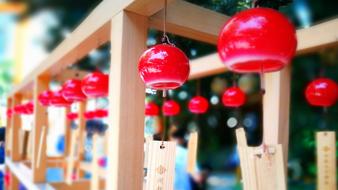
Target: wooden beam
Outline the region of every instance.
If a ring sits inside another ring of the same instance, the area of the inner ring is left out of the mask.
[[[200,78],[207,76],[210,76],[216,74],[222,73],[228,70],[226,68],[224,65],[220,60],[219,56],[216,54],[212,54],[199,58],[195,59],[190,62],[190,73],[189,78],[190,80]]]
[[[27,8],[26,4],[24,3],[16,3],[10,2],[12,3],[6,2],[0,2],[0,13],[6,12],[11,13],[20,14],[24,12]]]
[[[49,185],[45,183],[37,184],[34,183],[32,179],[32,173],[31,169],[27,167],[27,165],[21,162],[17,163],[13,162],[10,158],[6,157],[5,163],[8,168],[10,169],[12,176],[15,176],[15,179],[11,178],[14,180],[15,180],[16,186],[15,185],[12,189],[11,187],[10,190],[18,190],[19,188],[19,182],[27,188],[27,189],[32,190],[50,189],[51,190]]]
[[[110,22],[112,18],[123,10],[127,10],[142,15],[150,16],[162,9],[164,4],[160,1],[156,0],[103,0],[89,15],[61,44],[57,46],[49,56],[30,73],[25,77],[23,81],[10,92],[10,96],[15,94],[18,92],[29,91],[33,86],[33,80],[38,76],[48,74],[52,76],[56,75],[62,71],[66,70],[68,66],[72,65],[85,56],[92,50],[97,48],[110,40]],[[169,0],[168,2],[174,1],[173,0]]]
[[[315,25],[314,25],[308,28],[302,29],[297,30],[297,37],[298,43],[297,50],[297,54],[301,54],[315,52],[321,49],[329,47],[338,45],[338,18],[337,18]]]
[[[33,152],[32,157],[32,167],[33,181],[36,183],[40,183],[45,182],[46,168],[46,142],[46,135],[41,138],[42,130],[45,126],[45,135],[48,130],[48,117],[47,108],[41,105],[38,100],[38,97],[41,92],[49,88],[49,77],[37,77],[34,82],[34,100],[33,98],[34,104],[34,122],[32,130],[32,136],[33,140],[32,149]],[[40,143],[43,143],[42,146],[39,147]],[[39,151],[41,151],[41,155],[39,155]],[[38,160],[40,161],[38,164]]]
[[[264,75],[265,79],[265,94],[263,98],[263,143],[270,145],[274,145],[281,144],[283,149],[284,164],[287,164],[288,153],[289,131],[289,119],[290,99],[291,77],[291,67],[289,66],[278,72],[268,73]]]
[[[20,161],[21,159],[20,148],[19,144],[20,144],[19,138],[20,140],[20,133],[21,123],[21,119],[19,114],[14,114],[11,119],[12,119],[12,123],[11,130],[12,128],[11,134],[11,138],[13,138],[9,140],[11,140],[11,157],[13,161]],[[21,94],[15,94],[13,98],[13,107],[21,104],[22,97]]]
[[[53,79],[61,83],[65,82],[66,80],[73,79],[80,79],[84,78],[88,73],[89,75],[89,72],[79,70],[71,69],[67,69],[63,71],[62,72],[57,74]]]
[[[137,64],[139,56],[146,50],[147,32],[148,26],[147,17],[127,12],[121,12],[112,19],[111,24],[112,28],[111,33],[111,62],[109,88],[109,127],[107,131],[108,139],[108,154],[107,185],[107,189],[126,189],[131,190],[142,189],[143,183],[143,159],[144,127],[144,110],[145,86],[138,75]]]
[[[338,30],[335,29],[338,28],[338,19],[335,19],[313,26],[309,28],[297,30],[297,40],[298,38],[297,55],[301,54],[315,52],[321,49],[333,46],[338,44]],[[208,76],[222,73],[226,71],[226,68],[219,58],[218,54],[214,53],[191,61],[191,66],[190,79],[194,79]]]
[[[53,187],[53,190],[73,190],[77,189],[84,190],[91,190],[90,187],[90,182],[87,180],[77,180],[72,183],[72,185],[66,184],[68,183],[60,182],[53,182],[48,184]],[[105,188],[105,184],[103,180],[101,180],[99,181],[100,189],[104,189]]]
[[[153,15],[162,9],[163,9],[165,0],[117,0],[125,3],[125,10],[132,12],[133,12],[140,15],[147,16],[147,17]],[[175,0],[167,0],[168,5],[170,5],[170,3],[177,1]]]
[[[83,161],[79,163],[79,169],[84,171],[90,173],[92,172],[92,168],[91,163],[88,163]],[[98,172],[97,172],[101,179],[102,178],[106,178],[106,174],[107,174],[106,170],[102,168],[99,168]]]
[[[216,12],[182,0],[176,0],[176,1],[168,5],[167,12],[167,17],[166,28],[167,32],[171,33],[196,40],[212,44],[216,44],[217,42],[219,33],[221,28],[224,24],[230,17]],[[164,10],[162,10],[157,13],[149,18],[149,23],[150,27],[159,30],[163,30]]]

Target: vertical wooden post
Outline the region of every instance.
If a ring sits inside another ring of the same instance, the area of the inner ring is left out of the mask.
[[[87,102],[85,101],[79,103],[79,107],[78,116],[79,119],[78,128],[75,130],[79,131],[77,133],[77,137],[76,142],[78,146],[77,151],[78,149],[77,155],[78,163],[79,163],[83,160],[85,151],[85,141],[84,143],[85,137],[85,131],[86,119],[84,118],[84,114],[86,110],[86,108]],[[84,177],[85,173],[84,171],[80,170],[78,166],[77,167],[76,169],[78,172],[79,177]],[[72,131],[73,133],[75,132],[73,131]]]
[[[21,157],[20,152],[19,139],[20,135],[21,121],[20,115],[16,114],[15,113],[12,117],[12,124],[11,129],[12,127],[11,136],[11,156],[13,161],[20,161]],[[22,96],[21,94],[15,94],[13,100],[13,106],[15,106],[21,104]]]
[[[33,180],[35,183],[44,182],[46,173],[46,143],[43,143],[41,147],[41,153],[40,164],[37,163],[39,155],[39,147],[40,141],[46,142],[47,135],[44,135],[42,140],[40,137],[44,126],[47,134],[48,128],[48,117],[47,108],[41,105],[38,101],[38,95],[43,91],[48,89],[49,85],[49,78],[39,76],[34,81],[33,97],[34,105],[34,122],[32,130],[32,152],[33,150],[32,159],[32,164]]]
[[[145,88],[139,76],[137,66],[139,57],[146,48],[147,32],[148,25],[146,17],[132,13],[122,11],[113,18],[111,22],[111,62],[109,88],[109,127],[107,132],[108,138],[108,158],[107,189],[114,190],[138,190],[143,188],[143,154],[144,132],[144,120]]]
[[[266,92],[264,96],[263,103],[263,143],[270,145],[274,145],[281,144],[283,149],[284,164],[286,165],[288,156],[289,122],[290,93],[291,77],[291,68],[292,67],[288,66],[281,71],[265,74],[265,88]]]
[[[71,129],[71,121],[66,118],[65,121],[65,133],[64,137],[65,141],[63,142],[65,142],[64,149],[64,155],[65,157],[69,156],[70,149],[70,145]],[[70,109],[70,107],[66,107],[65,109],[66,115],[71,112]]]
[[[12,136],[11,138],[12,122],[12,118],[7,118],[6,128],[6,132],[5,141],[6,141],[5,145],[6,155],[10,155],[10,153],[11,143],[10,143]],[[12,109],[13,107],[13,102],[11,97],[8,97],[7,100],[7,107],[8,109]],[[13,115],[12,116],[13,118]]]

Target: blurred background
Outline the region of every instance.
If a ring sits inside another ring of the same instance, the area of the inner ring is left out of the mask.
[[[250,145],[259,145],[262,137],[262,102],[259,90],[259,76],[253,74],[235,75],[231,73],[222,74],[190,81],[179,89],[169,93],[170,97],[180,103],[182,109],[180,115],[171,118],[167,121],[168,125],[174,126],[182,132],[182,136],[196,129],[200,131],[198,155],[199,170],[206,173],[204,189],[217,190],[240,189],[239,167],[239,161],[236,151],[234,129],[227,124],[229,119],[236,120],[248,130],[248,137]],[[0,0],[0,76],[1,126],[5,126],[6,104],[6,94],[40,63],[44,60],[53,49],[74,30],[77,25],[81,22],[100,1],[96,0],[77,0],[73,1],[65,0]],[[303,189],[310,190],[315,189],[316,173],[314,132],[326,128],[337,131],[338,127],[338,105],[330,107],[325,115],[323,109],[309,106],[304,98],[304,91],[307,84],[316,77],[325,76],[338,82],[338,48],[329,48],[316,53],[297,56],[292,63],[292,77],[289,156],[288,168],[289,190]],[[338,16],[338,0],[271,0],[266,2],[267,6],[272,7],[276,4],[282,5],[279,10],[289,17],[299,30]],[[228,15],[232,15],[239,11],[250,7],[252,1],[248,0],[186,0],[192,3]],[[92,71],[98,68],[106,72],[109,67],[109,44],[93,51],[86,57],[78,62],[74,67],[83,70]],[[192,59],[215,52],[217,47],[210,45],[173,35],[170,35],[171,40]],[[248,96],[248,102],[239,109],[227,109],[222,104],[220,98],[225,88],[231,86],[235,79]],[[208,98],[211,105],[207,113],[197,117],[189,112],[187,108],[187,103],[197,92],[197,84],[199,84],[201,95]],[[154,30],[149,30],[148,45],[150,46],[160,42],[161,32]],[[161,94],[148,94],[146,99],[162,105]],[[154,118],[146,118],[146,132],[152,133]]]

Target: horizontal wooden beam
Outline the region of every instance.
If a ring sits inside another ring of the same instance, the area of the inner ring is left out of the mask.
[[[80,162],[79,167],[79,169],[89,173],[93,172],[92,171],[91,163],[83,162],[84,161]],[[106,173],[105,169],[101,168],[100,169],[98,173],[98,174],[101,178],[105,178],[106,177]]]
[[[297,36],[298,42],[297,51],[297,55],[301,55],[301,54],[314,52],[318,51],[323,48],[327,48],[338,44],[338,19],[333,19],[311,27],[310,28],[302,29],[297,30]],[[204,77],[221,73],[226,71],[226,67],[222,63],[217,53],[213,53],[213,54],[202,57],[191,61],[191,66],[190,79],[194,79]]]
[[[23,186],[24,185],[27,189],[32,190],[53,190],[53,188],[51,188],[51,186],[45,183],[36,184],[34,183],[33,182],[32,170],[27,166],[23,163],[17,163],[13,162],[10,158],[6,157],[5,162],[6,166],[10,169],[11,173],[13,173]]]
[[[78,180],[71,183],[73,184],[70,185],[64,182],[57,182],[49,183],[49,185],[53,187],[54,190],[73,190],[77,189],[84,190],[90,190],[90,181],[88,180],[80,179],[82,180]],[[105,184],[103,180],[100,180],[100,189],[105,189]]]
[[[171,33],[192,39],[212,44],[216,44],[220,30],[224,24],[230,17],[216,12],[199,6],[182,0],[176,0],[176,1],[168,5],[167,14],[166,31]],[[149,23],[151,28],[154,28],[159,30],[163,30],[164,10],[162,10],[157,13],[149,18]]]
[[[314,25],[308,28],[297,30],[297,40],[298,38],[297,54],[301,54],[314,52],[319,50],[323,48],[327,48],[333,46],[338,45],[338,18],[334,18],[336,19],[329,20],[316,25]]]
[[[20,14],[24,12],[27,8],[26,4],[22,3],[6,2],[0,2],[0,13],[6,12]]]
[[[210,55],[204,56],[200,58],[195,59],[190,62],[190,72],[189,79],[195,79],[216,74],[225,72],[227,70],[220,60],[219,56],[216,54],[212,54]]]
[[[20,91],[21,92],[29,91],[33,86],[33,79],[40,75],[54,76],[64,70],[69,66],[77,62],[85,56],[92,50],[97,48],[110,40],[110,21],[114,16],[123,10],[127,9],[127,10],[141,15],[148,16],[154,14],[162,9],[164,5],[162,1],[156,0],[105,0],[100,3],[80,25],[59,45],[57,46],[49,56],[30,73],[27,75],[21,83],[14,87],[10,94],[10,97]],[[173,0],[169,0],[168,2],[174,1]]]

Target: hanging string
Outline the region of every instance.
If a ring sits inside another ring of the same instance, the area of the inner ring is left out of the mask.
[[[261,94],[264,95],[265,93],[265,81],[264,72],[264,68],[263,64],[261,64],[260,79],[260,84]]]
[[[196,92],[197,96],[200,96],[201,94],[201,79],[197,79],[199,80],[196,80]]]
[[[164,18],[163,25],[163,33],[162,40],[161,38],[162,43],[166,43],[172,45],[173,45],[170,41],[166,31],[167,14],[167,0],[164,0],[164,11],[163,15],[164,13],[163,18]]]
[[[237,87],[237,74],[235,73],[233,73],[232,80],[234,88],[235,87]]]
[[[166,138],[167,126],[166,121],[166,117],[163,113],[163,125],[162,138],[161,140],[162,142],[160,146],[160,149],[164,149],[165,148],[164,143],[164,142]],[[163,97],[163,102],[165,102],[167,98],[167,94],[166,90],[163,90],[163,95],[162,93]]]
[[[321,129],[324,130],[328,130],[328,107],[323,107],[322,110],[322,122],[320,126]],[[319,77],[324,77],[325,75],[325,65],[323,66],[321,66],[319,72]]]

